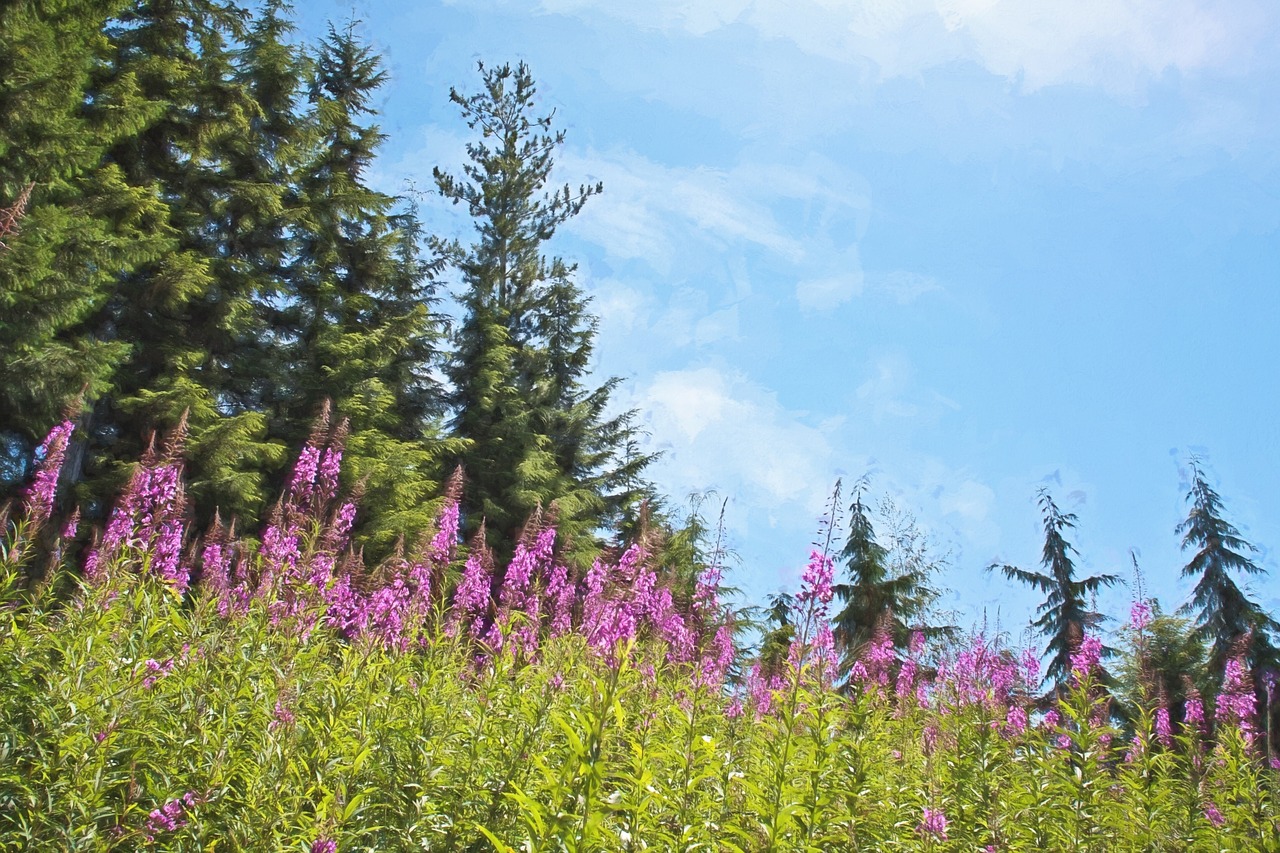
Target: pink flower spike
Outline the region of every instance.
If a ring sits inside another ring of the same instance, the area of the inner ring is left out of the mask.
[[[916,828],[916,832],[920,835],[942,841],[947,840],[947,830],[948,822],[942,810],[936,810],[925,807],[923,811],[923,818]]]
[[[1073,675],[1078,682],[1084,680],[1090,676],[1096,668],[1100,660],[1102,649],[1101,639],[1093,636],[1085,636],[1076,652],[1071,657],[1071,664]]]
[[[1150,606],[1146,601],[1139,600],[1133,602],[1131,606],[1130,622],[1130,626],[1133,630],[1141,632],[1150,624],[1152,617],[1152,610]]]
[[[1156,710],[1155,719],[1155,729],[1157,741],[1166,749],[1171,748],[1173,743],[1173,738],[1169,712],[1168,707],[1162,707]]]
[[[28,521],[33,527],[37,527],[50,517],[53,505],[59,477],[65,456],[69,438],[74,428],[73,421],[67,420],[53,428],[35,452],[36,457],[40,460],[33,481],[24,494],[24,505]]]

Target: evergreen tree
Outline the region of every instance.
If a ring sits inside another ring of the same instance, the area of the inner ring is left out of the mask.
[[[297,256],[292,273],[292,297],[283,319],[291,334],[295,380],[282,428],[294,443],[301,440],[323,399],[331,399],[338,414],[350,422],[344,469],[365,488],[358,536],[383,555],[399,536],[431,527],[441,472],[440,454],[457,449],[440,441],[437,423],[442,413],[442,392],[431,373],[439,364],[440,320],[432,311],[435,300],[432,265],[421,258],[417,217],[399,208],[400,200],[369,188],[365,176],[384,138],[376,125],[366,122],[373,115],[372,98],[385,79],[380,58],[357,40],[351,27],[342,32],[332,27],[318,48],[310,90],[315,147],[300,177],[301,215],[296,230]]]
[[[587,301],[572,281],[573,266],[543,254],[544,244],[601,189],[600,185],[544,191],[564,132],[552,131],[552,116],[535,116],[535,86],[526,65],[488,69],[481,65],[483,91],[470,97],[451,92],[469,127],[481,136],[467,147],[469,160],[460,178],[435,170],[438,191],[455,203],[465,203],[474,220],[478,239],[468,248],[454,243],[441,246],[462,274],[464,315],[448,372],[452,387],[453,432],[471,444],[462,458],[468,475],[464,504],[472,531],[485,519],[491,543],[500,554],[509,553],[524,521],[538,506],[555,507],[556,523],[580,561],[593,550],[595,531],[621,516],[643,490],[637,479],[651,457],[631,452],[635,430],[632,413],[609,419],[604,415],[616,379],[592,389],[586,382],[596,324],[586,313]]]
[[[1112,585],[1119,579],[1113,574],[1094,575],[1077,581],[1071,555],[1076,549],[1065,539],[1064,532],[1075,527],[1076,515],[1059,511],[1047,490],[1040,490],[1039,501],[1044,520],[1045,540],[1041,562],[1046,572],[1029,571],[1010,565],[998,566],[1006,578],[1018,580],[1031,586],[1047,596],[1037,610],[1039,617],[1033,624],[1047,640],[1045,653],[1051,656],[1045,677],[1052,680],[1060,690],[1071,677],[1071,657],[1078,649],[1087,631],[1096,630],[1105,617],[1089,608],[1088,601],[1101,588]]]
[[[1235,647],[1248,635],[1247,664],[1260,675],[1263,668],[1280,669],[1280,656],[1272,639],[1280,626],[1260,605],[1248,598],[1232,577],[1233,572],[1262,577],[1267,573],[1248,556],[1258,549],[1241,537],[1239,531],[1225,519],[1221,498],[1208,483],[1198,459],[1191,459],[1192,484],[1186,497],[1191,507],[1187,518],[1177,526],[1177,532],[1183,534],[1182,549],[1195,552],[1182,571],[1182,577],[1197,579],[1191,598],[1180,610],[1184,614],[1194,614],[1197,637],[1209,645],[1208,667],[1213,689],[1221,684],[1224,671]]]
[[[833,586],[833,592],[843,605],[833,618],[833,635],[842,657],[841,671],[847,673],[879,629],[887,630],[895,646],[905,650],[910,644],[911,634],[918,630],[928,636],[944,633],[947,629],[924,625],[924,619],[936,594],[929,586],[929,579],[934,567],[921,553],[896,554],[878,542],[869,509],[863,500],[868,483],[865,477],[855,486],[853,502],[850,506],[849,531],[841,556],[845,563],[847,581]]]
[[[163,254],[119,275],[111,296],[94,321],[96,335],[128,344],[131,354],[116,372],[113,392],[95,406],[90,434],[95,465],[89,470],[99,493],[112,488],[153,430],[188,415],[189,492],[199,516],[212,516],[215,506],[230,514],[255,516],[266,499],[265,472],[283,462],[284,446],[266,439],[266,417],[254,407],[254,355],[264,334],[258,302],[275,294],[277,283],[269,273],[280,254],[281,212],[286,189],[275,166],[278,150],[249,77],[241,71],[239,51],[253,36],[246,11],[232,3],[209,0],[138,0],[106,29],[115,51],[98,84],[104,93],[128,88],[129,102],[139,104],[147,119],[109,148],[104,163],[121,171],[127,184],[160,200],[165,213],[152,227],[164,246]]]
[[[0,500],[20,479],[32,446],[73,400],[85,392],[90,398],[106,392],[129,349],[128,342],[94,332],[86,325],[109,297],[120,274],[161,256],[165,241],[154,233],[165,207],[154,195],[127,183],[119,167],[101,162],[108,146],[133,132],[149,116],[148,107],[133,97],[134,81],[125,79],[110,87],[92,87],[94,72],[110,59],[111,47],[103,33],[107,20],[127,5],[126,0],[18,0],[0,6],[0,208],[11,211],[0,257],[0,405],[0,436],[15,473],[0,483]]]

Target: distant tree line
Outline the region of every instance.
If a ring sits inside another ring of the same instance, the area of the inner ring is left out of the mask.
[[[588,563],[608,530],[635,529],[643,501],[657,497],[642,473],[652,458],[639,450],[635,415],[610,405],[617,379],[594,382],[590,373],[597,324],[571,265],[547,252],[548,240],[602,187],[549,187],[554,154],[565,138],[536,107],[534,82],[526,66],[481,69],[478,94],[445,91],[475,133],[462,174],[434,173],[438,192],[468,211],[476,228],[469,238],[425,233],[412,204],[371,187],[368,173],[385,138],[377,124],[376,98],[386,78],[381,60],[350,27],[334,27],[314,45],[297,42],[284,0],[247,5],[215,0],[20,0],[0,9],[0,205],[6,212],[0,270],[0,501],[22,486],[40,436],[69,410],[77,420],[63,480],[66,500],[100,520],[154,434],[187,417],[188,499],[198,523],[235,516],[247,527],[268,515],[292,454],[306,439],[323,405],[330,401],[345,445],[345,476],[362,494],[357,540],[374,560],[432,524],[444,480],[461,464],[466,535],[483,528],[497,554],[508,557],[527,517],[539,508],[552,514],[572,559]],[[460,293],[447,294],[446,280],[461,280]]]

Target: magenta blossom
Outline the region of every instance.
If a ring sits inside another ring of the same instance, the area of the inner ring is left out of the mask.
[[[1071,665],[1073,676],[1078,683],[1088,678],[1097,667],[1101,657],[1102,649],[1101,639],[1087,635],[1083,639],[1075,653],[1071,657]]]
[[[1219,725],[1230,724],[1236,725],[1247,740],[1251,741],[1254,736],[1254,722],[1256,714],[1256,698],[1252,688],[1248,681],[1247,672],[1239,659],[1230,659],[1226,664],[1222,689],[1215,704],[1215,719]]]
[[[1156,710],[1155,719],[1155,731],[1157,741],[1166,749],[1171,748],[1173,743],[1173,737],[1170,719],[1169,710],[1167,707],[1162,707]]]
[[[947,830],[948,822],[942,810],[937,810],[926,807],[923,810],[923,818],[916,828],[916,832],[924,837],[942,841],[947,840]]]
[[[810,558],[802,577],[802,588],[796,599],[801,603],[813,602],[815,611],[825,612],[826,606],[831,601],[833,594],[834,565],[831,559],[815,549],[811,553]]]
[[[74,428],[73,421],[67,420],[53,428],[35,452],[36,457],[40,460],[32,483],[25,492],[24,503],[28,521],[33,526],[38,526],[47,520],[52,510],[58,479],[64,460],[69,438]]]
[[[1137,600],[1132,603],[1131,607],[1130,622],[1130,626],[1133,630],[1141,632],[1151,623],[1152,615],[1152,610],[1148,602],[1144,600]]]

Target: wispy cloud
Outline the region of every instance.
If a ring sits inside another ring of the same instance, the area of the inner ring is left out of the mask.
[[[732,371],[709,366],[660,372],[634,392],[651,434],[662,437],[658,446],[666,452],[660,473],[670,480],[676,494],[716,487],[751,505],[780,508],[794,504],[809,512],[819,506],[834,467],[835,455],[830,441],[835,423],[811,423],[804,413],[790,411],[779,404],[773,392]]]
[[[845,63],[870,63],[879,78],[910,76],[953,61],[972,61],[1029,91],[1056,84],[1083,84],[1127,94],[1170,71],[1186,75],[1204,72],[1238,74],[1275,61],[1267,51],[1278,28],[1276,7],[1261,0],[1040,0],[800,0],[790,3],[722,0],[542,0],[544,10],[573,14],[589,10],[622,18],[640,27],[702,36],[735,24],[749,26],[765,38],[789,41],[808,54]]]
[[[640,260],[667,277],[683,251],[696,247],[700,250],[752,249],[762,251],[788,264],[803,265],[824,249],[836,244],[853,245],[864,228],[871,207],[865,180],[832,162],[797,166],[745,161],[729,168],[677,167],[660,164],[630,150],[566,150],[559,160],[558,172],[604,183],[606,192],[569,226],[575,234],[602,247],[609,261]],[[778,215],[777,206],[787,202],[802,203],[810,214],[801,221]]]

